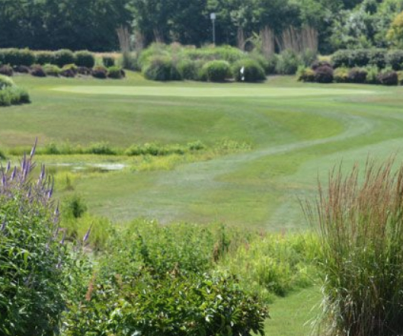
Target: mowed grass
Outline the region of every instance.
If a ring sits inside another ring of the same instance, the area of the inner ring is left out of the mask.
[[[369,154],[380,159],[393,154],[399,154],[403,144],[403,88],[356,85],[325,85],[297,83],[293,77],[272,77],[264,84],[218,84],[183,82],[158,83],[146,81],[138,74],[130,73],[125,81],[51,78],[41,79],[25,76],[15,76],[16,83],[28,89],[34,102],[30,105],[0,109],[0,149],[5,150],[20,146],[30,146],[37,136],[41,145],[53,142],[79,144],[83,146],[102,141],[116,147],[125,148],[136,143],[184,144],[199,140],[211,147],[224,139],[249,144],[253,150],[179,165],[173,169],[139,172],[132,169],[133,161],[127,157],[102,158],[103,161],[123,162],[128,166],[122,171],[100,174],[86,174],[75,180],[74,191],[83,195],[89,206],[90,211],[110,217],[115,221],[126,221],[136,217],[156,218],[162,222],[183,221],[203,223],[217,221],[231,224],[260,227],[272,230],[298,230],[306,227],[299,205],[299,198],[314,196],[318,176],[325,180],[329,169],[343,161],[347,170],[356,162],[365,162]],[[43,161],[71,162],[69,155],[55,158],[42,157]],[[100,158],[82,157],[84,163],[98,162]]]

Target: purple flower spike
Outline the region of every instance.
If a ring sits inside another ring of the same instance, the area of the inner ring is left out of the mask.
[[[63,245],[65,241],[66,235],[66,231],[64,230],[63,236],[61,241],[60,242],[61,245]]]
[[[84,237],[83,240],[83,241],[85,244],[88,240],[89,239],[92,227],[92,225],[91,225]]]
[[[4,173],[2,173],[2,179],[1,177],[2,185],[5,187],[7,183],[6,177]]]
[[[15,177],[17,172],[17,167],[14,167],[13,171],[11,175],[11,181],[14,180]]]
[[[37,145],[38,139],[39,138],[36,138],[34,146],[32,148],[30,155],[31,159],[35,154]]]

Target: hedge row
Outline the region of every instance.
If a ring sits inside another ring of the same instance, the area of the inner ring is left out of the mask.
[[[62,67],[69,64],[74,64],[77,66],[91,68],[95,66],[95,58],[94,54],[88,51],[78,51],[74,53],[70,50],[64,49],[52,52],[53,51],[43,51],[35,52],[28,49],[0,49],[0,64],[7,64],[13,66],[31,66],[35,64],[43,65],[48,64],[53,64]],[[108,56],[103,56],[102,60],[105,67],[110,67],[115,65],[115,58]]]
[[[21,104],[30,103],[30,99],[28,93],[24,90],[15,85],[11,78],[6,76],[0,75],[0,106],[7,106]]]
[[[36,77],[48,77],[46,76],[74,78],[78,75],[87,76],[91,76],[102,79],[110,78],[117,79],[121,79],[125,77],[125,73],[122,68],[116,66],[112,66],[108,68],[101,66],[96,66],[92,68],[81,66],[77,66],[74,64],[68,64],[60,68],[56,65],[52,64],[38,65],[40,64],[35,64],[29,67],[23,65],[11,67],[10,65],[0,66],[0,75],[13,76],[14,72],[21,73],[26,73]]]
[[[301,67],[298,72],[298,80],[305,82],[330,83],[334,82],[339,83],[373,84],[386,85],[390,86],[393,85],[403,85],[403,71],[395,71],[391,67],[380,69],[376,66],[347,68],[348,67],[341,67],[334,69],[328,64],[320,64],[318,67],[308,68]]]
[[[395,71],[403,70],[403,50],[372,49],[359,49],[357,50],[340,50],[333,54],[332,58],[332,64],[334,68],[345,67],[351,68],[356,67],[376,66],[381,69],[385,68],[390,67]]]

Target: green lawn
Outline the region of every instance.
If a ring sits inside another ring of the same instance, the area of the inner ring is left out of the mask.
[[[398,157],[403,143],[403,88],[339,84],[325,85],[297,83],[293,77],[272,77],[264,84],[216,84],[185,82],[157,83],[144,80],[140,75],[129,73],[128,79],[121,81],[111,80],[50,78],[42,79],[25,76],[15,76],[15,82],[29,90],[33,104],[0,109],[0,149],[6,151],[17,146],[29,146],[37,136],[41,145],[53,142],[79,144],[83,146],[102,141],[108,142],[113,146],[125,148],[135,143],[157,142],[163,144],[183,144],[199,140],[211,147],[222,140],[231,140],[252,145],[252,150],[206,160],[177,165],[175,169],[137,172],[133,169],[134,160],[126,157],[38,157],[37,160],[47,162],[56,161],[60,164],[78,163],[82,165],[103,162],[126,163],[126,169],[117,172],[100,174],[88,174],[76,180],[74,190],[84,196],[92,212],[108,216],[117,222],[141,216],[155,218],[164,223],[175,221],[189,221],[203,223],[218,221],[231,224],[260,227],[276,230],[284,229],[303,229],[306,225],[299,206],[299,198],[315,195],[316,178],[326,179],[329,169],[343,160],[346,170],[356,162],[365,162],[368,155],[378,158],[384,158],[397,153]]]

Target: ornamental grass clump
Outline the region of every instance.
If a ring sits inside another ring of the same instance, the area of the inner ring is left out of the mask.
[[[403,335],[403,165],[395,172],[393,159],[377,167],[373,162],[367,163],[363,176],[356,166],[348,176],[341,173],[341,169],[335,171],[330,175],[328,189],[319,186],[319,197],[316,203],[309,203],[306,207],[308,218],[319,227],[322,255],[318,264],[324,279],[323,316],[319,325],[319,334],[335,336],[394,336]]]

